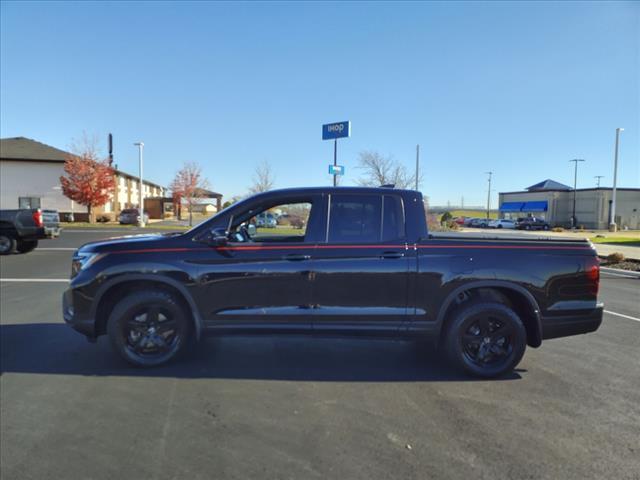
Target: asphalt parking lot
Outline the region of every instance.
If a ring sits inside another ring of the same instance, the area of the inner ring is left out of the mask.
[[[447,367],[438,355],[417,342],[286,337],[233,337],[208,339],[179,363],[152,370],[131,369],[112,353],[104,336],[94,346],[62,323],[60,301],[74,248],[90,240],[123,234],[117,230],[65,231],[59,239],[43,242],[36,252],[0,258],[0,370],[0,475],[1,479],[226,478],[335,478],[342,479],[459,478],[640,479],[640,278],[602,274],[601,297],[608,312],[598,333],[549,341],[539,349],[529,349],[515,374],[490,382],[470,379]]]

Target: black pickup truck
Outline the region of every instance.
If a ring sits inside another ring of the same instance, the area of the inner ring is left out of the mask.
[[[26,253],[36,248],[40,239],[56,237],[60,234],[59,216],[57,211],[53,210],[29,209],[17,209],[13,210],[0,210],[0,255],[5,255],[17,252]]]
[[[596,331],[602,322],[603,306],[598,302],[599,266],[594,248],[587,240],[484,239],[471,236],[433,237],[427,230],[422,196],[419,192],[386,188],[341,187],[288,189],[259,194],[235,204],[186,233],[127,237],[84,245],[73,256],[71,285],[63,297],[63,319],[91,340],[108,333],[114,348],[128,361],[142,367],[162,364],[188,348],[189,340],[208,334],[253,333],[310,333],[370,336],[385,335],[426,339],[445,348],[453,361],[469,373],[490,378],[512,370],[522,358],[527,345],[538,348],[542,340]],[[268,211],[278,220],[275,228],[255,229],[255,216]],[[293,228],[285,221],[290,217],[303,218],[304,228]]]

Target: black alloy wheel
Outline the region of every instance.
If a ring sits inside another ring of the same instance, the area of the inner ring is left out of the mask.
[[[16,239],[12,234],[3,232],[4,233],[0,233],[0,255],[7,255],[15,252],[16,248]]]
[[[125,360],[137,366],[150,367],[161,365],[176,357],[184,348],[187,343],[190,332],[190,321],[184,310],[177,300],[169,293],[158,291],[144,291],[134,293],[126,297],[117,304],[113,310],[108,321],[108,333],[114,348]]]
[[[499,376],[511,371],[520,361],[526,349],[526,332],[520,319],[516,313],[506,305],[499,303],[475,301],[460,309],[454,316],[449,326],[446,342],[447,349],[454,363],[469,373],[478,376],[488,378]]]

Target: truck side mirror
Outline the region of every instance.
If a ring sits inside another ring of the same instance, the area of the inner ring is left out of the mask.
[[[222,228],[217,228],[212,230],[209,240],[209,245],[214,246],[225,246],[228,242],[228,236],[226,230]]]

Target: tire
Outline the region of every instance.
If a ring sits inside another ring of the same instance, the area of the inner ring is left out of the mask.
[[[16,248],[19,253],[27,253],[35,249],[38,245],[38,240],[18,240],[17,242],[17,246]]]
[[[503,227],[500,223],[497,227],[498,229],[502,229]]]
[[[531,230],[531,226],[530,225],[526,225],[525,230]]]
[[[503,375],[512,371],[522,359],[526,348],[526,332],[521,320],[515,312],[507,306],[501,303],[486,301],[476,301],[462,307],[455,312],[448,327],[445,343],[445,347],[451,361],[459,368],[472,375],[485,378],[491,378]]]
[[[191,321],[185,310],[174,296],[166,292],[147,290],[133,293],[119,301],[113,309],[108,319],[107,330],[112,346],[117,353],[128,362],[139,367],[155,367],[166,363],[180,355],[185,348],[191,335]]]
[[[17,241],[15,237],[12,233],[6,232],[0,232],[0,255],[8,255],[16,252]]]
[[[544,225],[543,228],[543,230],[547,231],[549,230],[549,226],[548,225]]]

